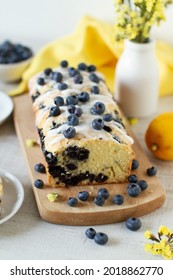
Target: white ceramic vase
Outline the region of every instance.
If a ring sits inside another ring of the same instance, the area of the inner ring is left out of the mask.
[[[144,44],[136,43],[129,41],[125,41],[125,47],[116,67],[115,78],[115,98],[119,103],[123,111],[127,117],[146,117],[153,114],[156,110],[157,106],[158,95],[159,89],[159,72],[157,60],[155,54],[155,42],[152,41]]]

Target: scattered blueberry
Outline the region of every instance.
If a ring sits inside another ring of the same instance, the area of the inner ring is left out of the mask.
[[[104,114],[103,116],[103,120],[107,122],[113,121],[112,120],[112,115],[107,113],[108,114]]]
[[[128,181],[131,183],[136,183],[138,179],[136,175],[134,174],[132,174],[128,176]]]
[[[45,166],[41,163],[35,164],[35,168],[34,166],[35,171],[39,172],[40,173],[46,173],[46,171]]]
[[[78,84],[82,84],[83,83],[83,79],[82,75],[78,74],[74,76],[74,83]]]
[[[81,116],[83,112],[81,108],[80,107],[76,107],[74,112],[76,116],[80,117]]]
[[[63,106],[64,104],[64,100],[61,96],[57,96],[54,100],[54,103],[59,106]]]
[[[100,90],[98,86],[93,86],[92,89],[92,93],[95,94],[99,94],[100,92]]]
[[[98,195],[101,196],[103,196],[105,200],[109,197],[109,191],[105,188],[100,188],[98,191]]]
[[[132,184],[128,184],[127,189],[127,193],[128,191],[129,196],[133,197],[137,197],[141,192],[141,189],[139,185],[135,183],[130,183]]]
[[[91,73],[89,76],[89,78],[92,82],[99,83],[100,79],[99,78],[95,73]]]
[[[70,197],[68,200],[68,205],[72,207],[75,207],[77,205],[78,201],[79,200],[75,197]]]
[[[88,200],[89,196],[89,192],[87,191],[80,191],[78,194],[78,199],[82,201],[84,201]]]
[[[82,71],[86,71],[87,69],[87,65],[85,63],[82,63],[78,64],[78,69]]]
[[[38,84],[42,86],[46,84],[45,83],[44,78],[39,77],[37,81]]]
[[[136,218],[132,217],[134,218],[129,218],[126,222],[126,227],[131,230],[134,231],[136,231],[141,228],[142,225],[140,219],[138,218]]]
[[[69,139],[73,138],[76,134],[76,131],[74,127],[69,127],[63,131],[63,136],[64,134],[65,138]]]
[[[60,67],[67,68],[68,66],[68,62],[66,60],[62,60],[64,61],[61,61],[60,65],[62,66]]]
[[[124,203],[124,197],[121,195],[118,194],[114,196],[113,200],[114,204],[121,205]]]
[[[92,72],[96,71],[96,66],[94,65],[89,65],[88,68],[88,72]]]
[[[40,179],[38,179],[34,181],[34,185],[35,187],[40,189],[43,188],[44,184],[42,180]]]
[[[132,164],[131,170],[136,170],[139,166],[139,162],[137,160],[133,159]]]
[[[68,105],[74,105],[78,104],[78,97],[75,95],[71,95],[73,96],[68,96],[66,99],[67,106]]]
[[[86,236],[91,239],[95,239],[94,238],[96,234],[96,231],[92,228],[88,228],[85,233]]]
[[[54,116],[53,117],[60,115],[61,112],[59,106],[57,105],[55,106],[50,108],[50,116]]]
[[[137,183],[140,187],[142,191],[148,188],[148,185],[146,181],[144,180],[140,180],[138,181],[137,182]]]
[[[66,90],[68,87],[69,86],[65,83],[62,83],[58,84],[58,89],[61,90]]]
[[[89,101],[90,97],[88,93],[89,92],[81,92],[78,96],[80,102],[85,102]]]
[[[105,105],[101,102],[97,102],[93,105],[92,110],[92,112],[95,114],[99,114],[99,115],[103,113],[104,113],[105,109]]]
[[[95,204],[98,206],[102,206],[104,204],[105,200],[105,198],[103,196],[99,195],[95,197],[94,200]]]
[[[147,169],[147,175],[150,176],[155,176],[157,172],[157,170],[153,165],[152,167]]]
[[[71,114],[74,114],[76,109],[77,108],[73,105],[71,105],[67,107],[67,111]]]
[[[101,119],[94,119],[92,122],[92,126],[95,130],[99,130],[103,129],[104,125],[104,121]]]
[[[70,77],[73,77],[80,73],[78,70],[73,67],[70,67],[68,70]]]
[[[104,245],[108,242],[108,238],[107,234],[100,232],[99,232],[95,234],[94,239],[95,243],[96,243],[100,245]]]
[[[77,126],[79,122],[79,121],[78,117],[74,114],[71,114],[67,116],[67,124],[70,126]]]
[[[52,69],[51,68],[47,68],[44,70],[44,74],[47,76],[48,76],[52,73]]]
[[[59,72],[54,72],[53,75],[53,80],[57,82],[58,83],[60,83],[62,81],[63,77],[63,75]]]

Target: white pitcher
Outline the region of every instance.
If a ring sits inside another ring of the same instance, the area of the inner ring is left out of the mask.
[[[127,117],[146,117],[153,114],[156,110],[159,90],[159,73],[157,60],[155,54],[155,42],[151,41],[147,43],[142,44],[129,41],[125,41],[125,47],[116,67],[115,78],[115,98],[119,103],[123,111]]]

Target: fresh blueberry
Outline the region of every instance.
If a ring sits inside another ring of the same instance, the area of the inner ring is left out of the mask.
[[[74,112],[76,116],[80,117],[83,113],[82,109],[80,107],[76,107]]]
[[[127,189],[128,195],[132,197],[136,197],[141,193],[141,189],[139,185],[135,183],[130,183],[132,184],[128,184]]]
[[[44,74],[47,76],[48,76],[52,73],[52,69],[51,68],[47,68],[44,70]]]
[[[64,60],[60,62],[61,67],[66,68],[68,67],[68,62],[65,60]]]
[[[89,65],[88,68],[88,72],[92,72],[96,71],[96,66],[94,65]]]
[[[35,164],[35,168],[34,166],[35,171],[39,172],[40,173],[46,173],[46,171],[45,166],[41,163]]]
[[[97,83],[99,83],[100,79],[99,78],[95,73],[91,73],[89,76],[89,78],[92,82]]]
[[[73,77],[77,75],[78,74],[80,74],[80,72],[76,69],[74,67],[70,67],[68,70],[70,77]]]
[[[51,107],[50,112],[50,116],[54,116],[53,117],[60,115],[61,112],[59,106],[57,105],[53,107]]]
[[[73,138],[76,134],[76,131],[74,127],[69,127],[63,131],[63,135],[64,133],[65,138],[69,139]]]
[[[89,101],[90,97],[88,92],[81,92],[78,96],[80,102],[85,102]]]
[[[100,245],[104,245],[108,242],[108,238],[107,234],[100,232],[99,232],[95,234],[94,239],[95,243],[96,243]]]
[[[132,174],[128,176],[128,181],[131,183],[136,183],[138,179],[136,175],[134,174]]]
[[[147,175],[150,176],[155,176],[157,172],[157,170],[153,165],[152,167],[147,169]]]
[[[71,95],[73,96],[68,96],[66,99],[67,106],[68,105],[74,105],[78,104],[78,97],[75,95]]]
[[[39,189],[43,188],[44,184],[42,180],[40,179],[38,179],[34,181],[34,186]]]
[[[96,231],[92,228],[88,228],[85,233],[86,236],[91,239],[95,239],[94,238],[96,234]]]
[[[74,114],[71,114],[67,116],[67,124],[70,126],[77,126],[79,122],[79,121],[78,117]]]
[[[129,218],[126,222],[126,227],[131,230],[134,231],[136,231],[141,228],[142,225],[140,219],[138,218],[136,218],[132,217],[134,218]]]
[[[68,87],[69,86],[65,83],[62,83],[58,84],[58,89],[61,90],[66,90]]]
[[[139,166],[139,162],[137,160],[133,159],[132,164],[131,170],[136,170]]]
[[[57,96],[54,100],[54,103],[59,106],[63,106],[64,104],[64,100],[61,96]]]
[[[74,76],[74,83],[77,84],[82,84],[83,82],[83,76],[79,74],[78,74]]]
[[[96,118],[98,119],[94,119],[92,122],[92,126],[95,130],[99,130],[103,129],[104,125],[104,121],[102,119]]]
[[[86,71],[87,69],[87,65],[85,63],[82,63],[78,64],[78,69],[82,71]]]
[[[92,89],[92,93],[95,94],[99,94],[100,92],[100,90],[98,86],[93,86]]]
[[[89,196],[89,192],[87,191],[80,191],[78,194],[78,199],[82,201],[84,201],[88,200]]]
[[[140,187],[142,191],[148,188],[148,185],[146,181],[144,180],[140,180],[138,181],[137,182],[137,183]]]
[[[97,102],[93,105],[92,109],[92,113],[95,114],[102,115],[100,114],[104,113],[105,109],[105,105],[101,102]]]
[[[104,114],[103,116],[103,120],[107,122],[113,121],[112,120],[112,115],[107,113],[108,114]]]
[[[37,81],[38,84],[42,86],[46,84],[45,83],[44,78],[39,77]]]
[[[61,83],[62,79],[63,79],[63,75],[59,72],[54,72],[53,75],[53,80],[57,82],[57,83]]]
[[[77,108],[73,105],[71,105],[67,107],[67,111],[71,114],[74,114],[76,109]]]
[[[104,204],[105,200],[105,198],[103,196],[99,195],[95,197],[94,200],[95,204],[98,206],[102,206]]]
[[[100,188],[98,191],[98,195],[101,196],[103,196],[105,200],[109,197],[109,191],[105,188]]]
[[[124,203],[124,197],[122,195],[118,194],[114,196],[113,200],[114,204],[121,205]]]
[[[79,200],[75,197],[70,197],[68,200],[68,205],[72,207],[75,207],[77,205],[78,201]]]

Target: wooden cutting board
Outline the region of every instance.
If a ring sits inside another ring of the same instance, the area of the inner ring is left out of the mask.
[[[139,179],[145,180],[150,184],[148,188],[135,198],[128,196],[126,189],[127,184],[108,184],[103,185],[110,191],[110,196],[102,207],[95,205],[93,200],[97,192],[101,185],[84,187],[80,186],[64,188],[60,188],[52,189],[47,183],[47,179],[45,174],[41,174],[34,171],[34,164],[45,161],[41,150],[39,146],[29,147],[26,146],[26,139],[38,139],[38,136],[35,127],[30,98],[28,94],[25,94],[14,98],[15,109],[14,112],[14,120],[17,133],[26,159],[36,201],[41,218],[52,223],[68,225],[85,225],[108,224],[123,221],[130,217],[139,217],[149,213],[160,207],[165,202],[165,192],[156,176],[152,177],[148,177],[146,174],[146,169],[151,166],[151,164],[139,144],[135,136],[128,127],[128,133],[132,136],[135,142],[133,146],[136,155],[136,159],[140,162],[140,167],[135,171],[132,172],[137,175]],[[85,202],[80,201],[76,207],[70,207],[67,202],[69,197],[73,196],[77,197],[79,191],[88,189],[90,193],[90,197],[89,201]],[[125,200],[123,204],[120,206],[113,204],[112,199],[115,194],[122,194]],[[47,194],[51,192],[57,192],[59,195],[57,201],[52,203],[47,199]],[[38,189],[34,187],[34,180],[40,178],[46,183],[43,189]]]

